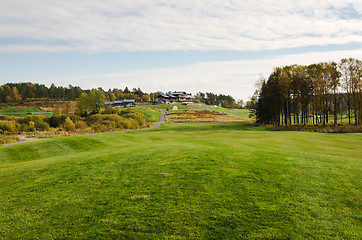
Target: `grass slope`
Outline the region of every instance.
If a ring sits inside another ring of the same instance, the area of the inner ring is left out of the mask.
[[[362,134],[328,134],[304,132],[269,132],[246,123],[185,123],[163,125],[160,129],[118,132],[96,135],[61,137],[17,145],[0,147],[0,238],[11,239],[65,239],[196,239],[254,239],[289,238],[298,239],[331,238],[348,239],[359,238],[361,233],[361,178]]]
[[[160,112],[159,110],[146,107],[132,107],[132,112],[138,112],[143,113],[148,122],[159,122],[160,120]]]
[[[234,109],[230,108],[216,107],[210,106],[210,110],[212,110],[222,112],[233,114],[239,116],[239,117],[248,118],[250,114],[249,109]]]
[[[28,107],[19,107],[17,108],[12,108],[0,109],[0,115],[8,115],[22,117],[27,116],[27,113],[32,112],[42,112],[42,110],[38,108]]]

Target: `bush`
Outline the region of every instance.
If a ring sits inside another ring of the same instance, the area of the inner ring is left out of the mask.
[[[29,124],[30,121],[33,121],[35,123],[39,121],[44,121],[45,118],[47,118],[43,115],[31,115],[26,117],[22,120],[24,121],[23,123]]]
[[[107,120],[105,120],[101,122],[101,125],[103,125],[109,130],[114,130],[116,125],[115,122],[116,121]]]
[[[21,124],[20,126],[20,130],[23,132],[28,131],[29,126],[26,124]]]
[[[19,138],[18,137],[10,136],[6,136],[0,135],[0,144],[5,144],[19,141]]]
[[[0,121],[0,132],[13,132],[20,131],[21,127],[22,126],[18,123],[14,121]]]
[[[17,117],[13,116],[4,115],[0,115],[0,120],[4,120],[8,121],[17,120]]]
[[[86,121],[89,126],[94,125],[100,124],[103,119],[103,116],[100,114],[94,114],[96,115],[92,115],[86,118]]]
[[[69,118],[74,122],[78,121],[82,121],[85,119],[83,117],[76,115],[69,115]]]
[[[49,131],[50,129],[50,125],[42,120],[41,120],[37,122],[36,121],[35,126],[36,130],[41,131]]]
[[[64,125],[63,123],[63,128],[67,131],[74,131],[75,129],[75,125],[72,120],[68,117],[65,119]]]
[[[81,121],[76,121],[75,124],[75,128],[78,129],[85,129],[89,126],[85,123],[87,122]]]
[[[125,119],[121,122],[123,126],[126,129],[137,129],[138,127],[137,121],[133,119]]]
[[[143,127],[147,125],[147,123],[146,119],[145,119],[143,114],[138,112],[134,112],[136,113],[132,113],[128,114],[129,117],[137,121],[138,125],[141,127]]]
[[[66,116],[64,115],[55,115],[51,116],[52,117],[46,119],[46,120],[49,124],[51,127],[56,128],[61,126],[64,122],[66,118]]]

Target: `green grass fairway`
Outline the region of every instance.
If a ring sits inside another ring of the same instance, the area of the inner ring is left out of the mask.
[[[239,117],[248,118],[250,114],[249,109],[235,109],[219,107],[214,107],[210,106],[210,110],[218,111],[233,114],[239,116]]]
[[[162,125],[159,129],[138,130],[79,136],[61,137],[16,145],[0,147],[0,239],[357,239],[361,238],[362,180],[362,134],[330,134],[306,132],[270,132],[249,123],[178,123]]]
[[[17,108],[12,108],[0,109],[0,115],[8,115],[22,117],[27,116],[27,113],[32,112],[42,112],[42,110],[38,108],[28,107],[19,107]]]

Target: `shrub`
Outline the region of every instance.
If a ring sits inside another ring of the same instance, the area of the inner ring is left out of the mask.
[[[2,115],[0,115],[0,120],[4,120],[8,121],[15,120],[18,118],[14,116]]]
[[[100,124],[103,119],[103,116],[100,114],[94,114],[96,115],[92,115],[86,118],[86,121],[88,125],[95,125]]]
[[[0,144],[5,144],[19,141],[19,138],[18,137],[10,136],[6,136],[0,135]]]
[[[43,115],[31,115],[24,118],[24,123],[29,124],[30,121],[33,121],[35,123],[39,121],[43,121],[46,117]]]
[[[89,126],[85,123],[87,122],[81,121],[76,121],[75,124],[75,128],[78,129],[85,129]]]
[[[114,130],[116,125],[115,122],[116,121],[107,120],[105,120],[101,122],[101,125],[103,125],[109,130]]]
[[[106,126],[104,125],[96,125],[92,127],[92,130],[95,132],[106,132],[108,130]]]
[[[20,130],[23,131],[21,132],[28,131],[29,126],[26,124],[22,124],[20,126]]]
[[[136,121],[133,119],[125,119],[121,122],[123,126],[126,129],[137,129],[138,127],[137,121]]]
[[[0,121],[0,132],[15,132],[20,130],[21,129],[21,125],[18,123],[14,121]]]
[[[64,125],[63,123],[63,128],[67,131],[74,131],[75,129],[75,125],[72,120],[68,117],[65,119]]]
[[[52,127],[56,128],[61,126],[64,122],[66,118],[66,116],[64,115],[54,115],[52,116],[46,120],[49,124]]]
[[[147,121],[145,120],[147,119],[145,119],[143,114],[138,112],[134,112],[136,113],[132,113],[128,114],[129,117],[135,119],[140,127],[146,126]]]
[[[35,124],[35,128],[39,131],[49,131],[50,129],[50,125],[42,120],[38,121]]]
[[[74,122],[78,121],[82,121],[85,119],[83,117],[76,115],[69,115],[69,118]]]

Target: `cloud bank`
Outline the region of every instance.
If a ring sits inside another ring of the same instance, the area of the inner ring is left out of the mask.
[[[292,0],[281,0],[277,1],[263,0],[256,1],[248,0],[239,1],[225,0],[187,0],[183,1],[173,0],[91,0],[83,1],[61,0],[30,0],[22,1],[0,0],[1,5],[0,26],[0,53],[49,52],[109,52],[187,50],[235,50],[239,51],[252,50],[256,51],[317,45],[344,44],[355,42],[362,42],[361,18],[362,14],[362,0],[306,0],[302,1]]]

